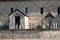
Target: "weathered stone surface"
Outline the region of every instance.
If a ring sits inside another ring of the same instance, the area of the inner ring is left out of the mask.
[[[34,24],[34,28],[35,27],[39,24],[43,23],[41,22],[43,18],[44,20],[44,16],[50,12],[53,14],[51,15],[58,16],[57,9],[59,6],[60,8],[60,1],[52,1],[46,0],[48,1],[43,1],[39,0],[41,1],[0,1],[0,6],[1,4],[0,9],[0,14],[2,15],[0,15],[2,19],[1,18],[2,25],[6,23],[7,25],[8,23],[9,16],[8,18],[7,15],[8,17],[11,12],[11,9],[9,8],[13,8],[13,10],[18,9],[25,13],[25,8],[28,7],[28,11],[29,19],[29,26],[31,22],[31,24]],[[40,9],[42,6],[44,10],[43,14],[41,14],[41,10]],[[59,23],[58,27],[60,25]],[[59,19],[60,19],[60,18],[59,17]],[[59,22],[60,24],[60,21]],[[32,27],[33,27],[33,26],[32,26]]]
[[[0,33],[0,39],[49,39],[60,38],[60,31],[46,31],[34,30],[1,30]]]

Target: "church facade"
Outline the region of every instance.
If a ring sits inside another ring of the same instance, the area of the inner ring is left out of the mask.
[[[6,28],[7,25],[8,29],[37,29],[37,25],[42,25],[43,29],[50,29],[48,28],[55,29],[60,29],[60,1],[50,1],[46,0],[48,1],[0,1],[0,29]]]

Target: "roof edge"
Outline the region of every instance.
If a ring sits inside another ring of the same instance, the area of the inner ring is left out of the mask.
[[[15,11],[19,11],[20,12],[24,15],[28,17],[27,15],[20,10],[18,9],[14,10],[11,14],[10,12],[9,16],[13,14]]]

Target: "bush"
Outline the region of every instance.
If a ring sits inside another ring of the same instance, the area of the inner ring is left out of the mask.
[[[9,26],[5,25],[4,25],[0,28],[3,29],[9,29]]]
[[[37,25],[37,29],[43,29],[43,26],[41,25]]]

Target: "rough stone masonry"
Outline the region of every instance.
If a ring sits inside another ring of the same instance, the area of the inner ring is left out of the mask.
[[[60,31],[56,30],[43,31],[39,30],[0,30],[0,39],[49,39],[60,38]]]
[[[33,29],[33,28],[36,29],[37,25],[41,24],[42,25],[42,20],[46,22],[43,22],[44,25],[43,26],[47,27],[45,25],[48,25],[48,23],[45,21],[44,17],[50,12],[55,18],[52,18],[52,22],[51,22],[51,25],[52,27],[58,26],[57,29],[60,29],[60,21],[59,21],[60,20],[60,16],[58,12],[58,8],[60,8],[60,1],[49,1],[49,0],[46,1],[41,1],[41,0],[40,1],[0,1],[0,4],[1,6],[0,6],[0,22],[1,24],[0,25],[6,25],[12,28],[13,27],[13,25],[7,25],[11,23],[9,18],[11,15],[9,16],[10,13],[11,13],[11,8],[13,8],[13,10],[18,9],[24,13],[25,13],[25,8],[28,7],[28,21],[27,24],[26,24],[26,22],[25,22],[26,25],[28,24],[29,27]],[[41,9],[40,8],[43,7],[43,14],[41,14]],[[12,21],[12,24],[14,24],[14,27],[15,27],[15,22],[13,20],[11,20]],[[17,14],[15,13],[15,15],[17,16],[18,13]],[[57,24],[57,25],[54,25]],[[14,13],[13,13],[14,14]],[[15,17],[15,16],[14,16]],[[12,18],[12,17],[11,18]],[[47,21],[48,21],[48,20]],[[24,22],[23,22],[24,23]],[[32,25],[32,26],[31,26]]]

